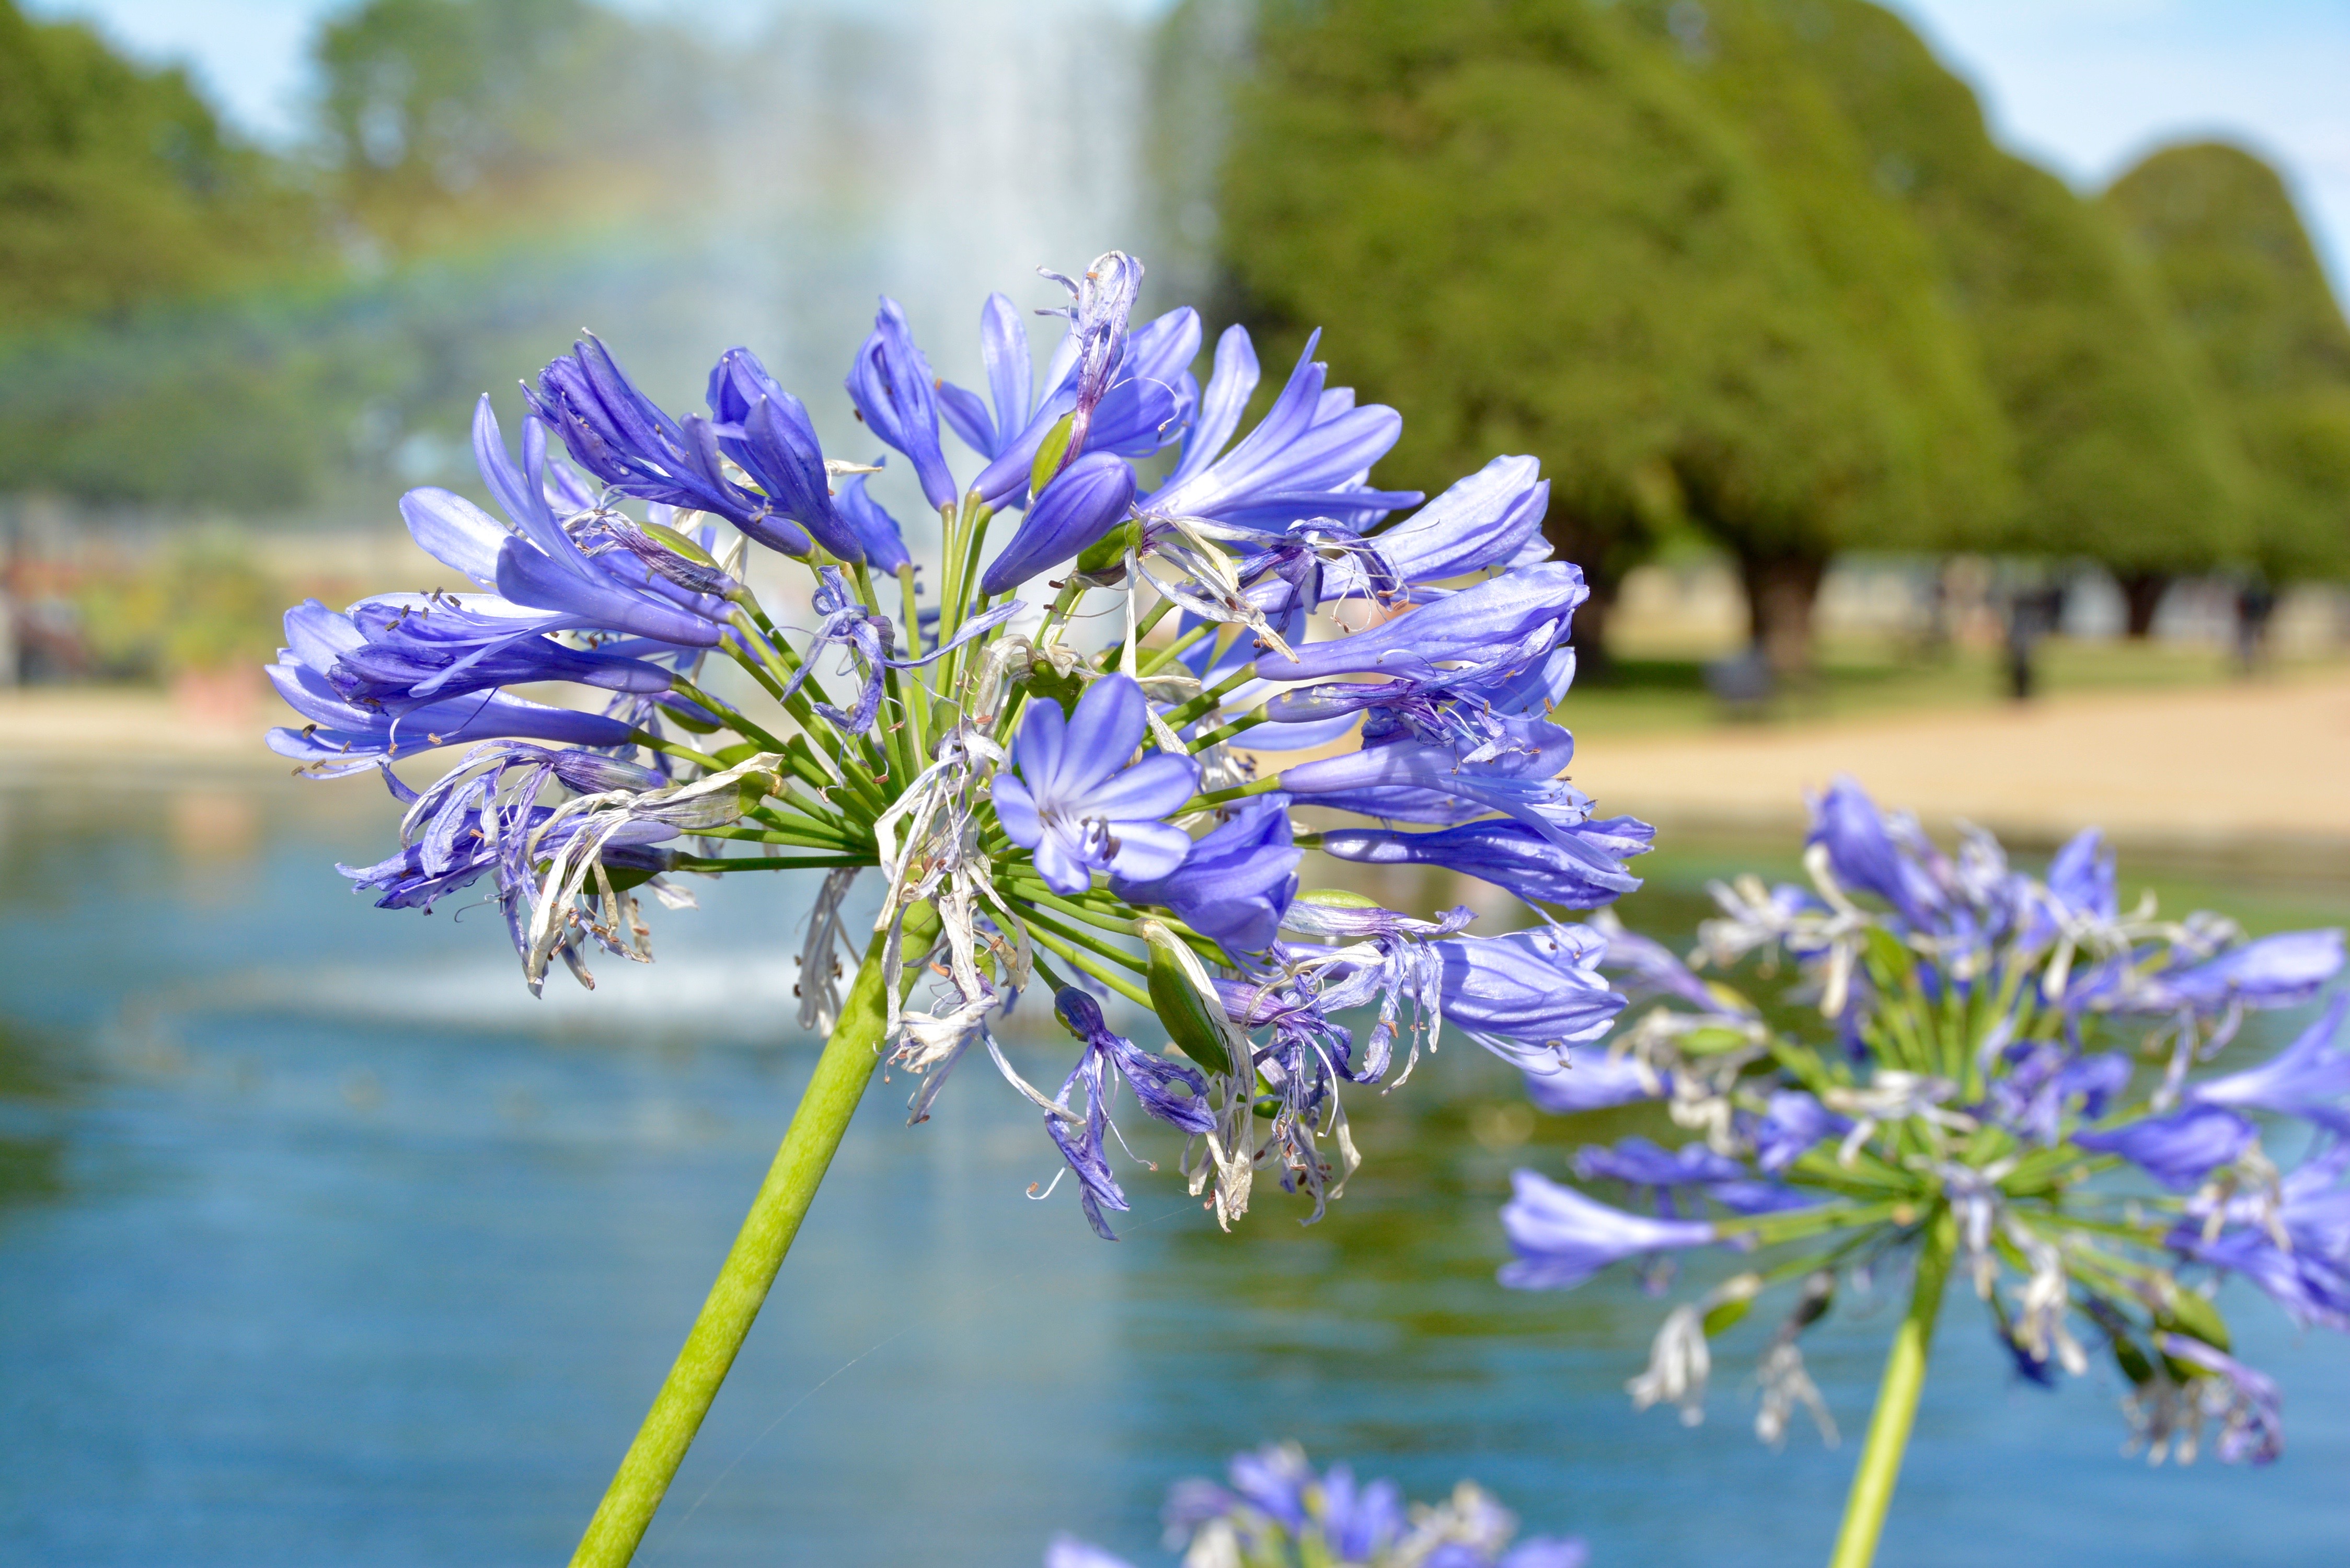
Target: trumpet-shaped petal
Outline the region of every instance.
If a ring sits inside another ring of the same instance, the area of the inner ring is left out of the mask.
[[[1378,492],[1361,488],[1359,477],[1391,449],[1400,433],[1400,416],[1386,406],[1352,407],[1351,394],[1325,400],[1326,368],[1311,359],[1320,333],[1311,336],[1286,387],[1256,429],[1229,451],[1217,454],[1223,440],[1228,440],[1255,379],[1255,359],[1244,331],[1235,326],[1220,341],[1215,371],[1202,402],[1200,421],[1173,475],[1147,503],[1153,515],[1204,517],[1263,528],[1279,527],[1303,517],[1345,511],[1372,518],[1420,499],[1416,493]]]
[[[425,704],[397,713],[348,702],[335,692],[320,672],[290,659],[268,666],[265,672],[283,698],[308,722],[300,729],[276,728],[265,736],[271,751],[302,763],[314,776],[331,777],[376,766],[384,761],[444,746],[495,738],[518,737],[597,747],[628,744],[635,732],[631,725],[611,718],[529,701],[502,693],[475,694]]]
[[[991,596],[1007,592],[1030,577],[1074,560],[1127,516],[1136,490],[1132,471],[1123,460],[1105,452],[1082,457],[1061,472],[1028,509],[1011,542],[988,567],[982,579],[982,591]]]
[[[2084,1148],[2119,1155],[2143,1168],[2159,1183],[2175,1191],[2192,1191],[2216,1168],[2233,1161],[2251,1142],[2257,1131],[2250,1121],[2231,1111],[2216,1106],[2197,1106],[2166,1116],[2145,1118],[2110,1130],[2076,1132],[2073,1141]]]
[[[1484,819],[1431,834],[1367,828],[1337,828],[1324,833],[1320,847],[1337,858],[1366,864],[1414,864],[1440,866],[1492,883],[1531,901],[1553,903],[1570,909],[1596,909],[1640,886],[1640,879],[1627,871],[1623,859],[1650,848],[1654,829],[1630,817],[1580,823],[1553,839],[1513,819]]]
[[[2343,1133],[2350,1133],[2350,1109],[2343,1103],[2350,1094],[2350,1052],[2334,1044],[2350,1004],[2350,993],[2338,994],[2320,1017],[2273,1058],[2259,1066],[2190,1085],[2187,1097],[2194,1104],[2258,1109],[2305,1117]]]
[[[1770,1094],[1764,1112],[1747,1131],[1762,1170],[1776,1175],[1793,1165],[1802,1155],[1827,1139],[1842,1137],[1855,1125],[1849,1118],[1828,1110],[1813,1095],[1798,1090],[1780,1089]]]
[[[885,296],[876,317],[875,327],[858,354],[846,385],[865,422],[883,441],[910,458],[930,505],[941,509],[955,504],[959,494],[941,448],[934,375],[925,356],[915,344],[900,306]]]
[[[2338,929],[2282,933],[2254,940],[2203,961],[2155,977],[2131,1011],[2166,1012],[2186,1008],[2210,1014],[2234,1003],[2255,1008],[2295,1006],[2311,1000],[2344,966],[2344,936]]]
[[[1848,888],[1867,892],[1886,900],[1913,929],[1931,929],[1943,898],[1914,861],[1902,855],[1882,813],[1856,782],[1841,777],[1813,803],[1814,825],[1807,843],[1825,846],[1835,877]]]
[[[1276,794],[1253,797],[1239,804],[1231,818],[1193,844],[1182,864],[1170,874],[1154,880],[1138,880],[1113,874],[1110,889],[1130,904],[1163,906],[1193,929],[1235,954],[1261,952],[1272,943],[1297,890],[1295,868],[1304,853],[1293,846],[1285,796]]]
[[[1523,664],[1568,639],[1574,609],[1589,596],[1579,568],[1568,563],[1544,563],[1492,579],[1362,632],[1305,647],[1293,659],[1269,652],[1256,660],[1255,674],[1271,680],[1323,680],[1349,674],[1376,674],[1420,680],[1439,680],[1447,662],[1482,664],[1505,657]]]
[[[1714,1225],[1699,1221],[1647,1218],[1611,1208],[1528,1169],[1513,1172],[1513,1198],[1502,1210],[1503,1224],[1517,1258],[1499,1271],[1500,1282],[1514,1289],[1572,1289],[1611,1264],[1643,1254],[1711,1244],[1719,1238]]]
[[[1397,727],[1374,735],[1366,725],[1365,743],[1358,751],[1300,764],[1281,774],[1281,788],[1319,805],[1394,820],[1454,824],[1493,811],[1503,812],[1564,848],[1571,830],[1589,819],[1589,799],[1556,776],[1574,754],[1571,733],[1543,720],[1505,720],[1497,723],[1509,742],[1493,753],[1472,763],[1459,745],[1423,745]]]
[[[899,524],[868,493],[866,474],[851,476],[835,498],[835,507],[842,521],[855,535],[863,558],[878,574],[893,575],[912,562]]]
[[[1458,938],[1431,944],[1440,965],[1440,995],[1443,1018],[1464,1029],[1490,1049],[1522,1066],[1536,1068],[1563,1062],[1565,1047],[1603,1035],[1625,1004],[1625,998],[1610,990],[1596,968],[1605,944],[1586,928],[1563,925],[1489,939]]]

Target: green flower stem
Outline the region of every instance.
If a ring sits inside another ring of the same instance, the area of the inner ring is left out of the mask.
[[[1137,626],[1136,636],[1138,641],[1148,636],[1164,618],[1177,607],[1175,601],[1162,596],[1153,608],[1141,618]]]
[[[961,620],[964,589],[962,567],[964,559],[963,538],[977,504],[977,496],[967,493],[959,504],[950,504],[940,508],[943,550],[941,563],[943,580],[941,585],[939,639],[941,644],[950,639]]]
[[[838,836],[783,829],[723,826],[695,829],[693,836],[710,839],[741,841],[826,851],[875,864],[871,845],[861,845]]]
[[[681,854],[676,864],[676,869],[693,872],[718,873],[765,870],[817,869],[845,869],[873,866],[872,859],[834,856],[723,857]]]
[[[905,780],[920,770],[915,766],[909,739],[902,734],[902,726],[888,723],[888,712],[905,713],[910,709],[901,688],[900,673],[896,668],[885,666],[883,673],[886,700],[879,739],[886,766]],[[861,604],[876,616],[883,615],[868,565],[858,561],[851,568]]]
[[[1280,775],[1274,774],[1247,784],[1199,794],[1181,805],[1170,816],[1182,815],[1231,802],[1234,800],[1272,792],[1280,788]]]
[[[1195,751],[1204,751],[1207,747],[1230,739],[1270,721],[1269,716],[1261,709],[1243,716],[1216,729],[1206,732],[1195,737],[1192,743]]]
[[[1005,878],[1005,885],[1014,895],[1024,902],[1053,909],[1101,929],[1134,936],[1138,921],[1131,913],[1115,913],[1056,895],[1039,878],[1013,877]],[[1168,913],[1152,916],[1178,938],[1190,944],[1205,961],[1221,963],[1226,961],[1220,947]]]
[[[681,1352],[574,1554],[573,1568],[620,1568],[629,1562],[754,1320],[879,1058],[887,1013],[880,937],[875,937],[765,1179]],[[935,910],[925,903],[907,910],[903,953],[916,959],[927,951],[940,927]]]
[[[698,685],[679,677],[673,679],[671,689],[678,695],[702,708],[720,722],[722,725],[766,750],[780,752],[784,749],[785,742],[733,710],[704,693]]]
[[[1157,666],[1159,650],[1142,647],[1141,643],[1165,617],[1177,607],[1175,601],[1163,597],[1137,623],[1134,635],[1137,645],[1137,671],[1140,674],[1149,674]],[[1094,667],[1099,673],[1107,674],[1118,669],[1123,658],[1125,642],[1121,639],[1095,656]],[[1213,632],[1216,623],[1209,623],[1202,628],[1195,629],[1194,639],[1200,631]],[[1128,592],[1136,591],[1130,583]]]
[[[1896,1333],[1831,1562],[1831,1568],[1870,1568],[1894,1490],[1924,1381],[1932,1334],[1956,1246],[1957,1219],[1946,1204],[1938,1203],[1923,1227],[1910,1308]]]
[[[1147,972],[1147,966],[1132,954],[1076,924],[1053,915],[1031,903],[1024,916],[1033,932],[1040,928],[1054,932],[1064,940],[1088,950],[1104,959],[1129,969],[1139,974]]]
[[[734,639],[722,642],[722,649],[789,713],[806,733],[823,733],[810,703],[830,701],[813,676],[786,699],[785,690],[799,667],[798,656],[771,629],[764,636],[753,629],[748,618],[738,607],[733,621]],[[853,791],[867,798],[877,815],[886,807],[886,798],[873,773],[851,745],[844,742],[835,760]],[[728,713],[729,725],[772,749],[782,749],[771,734],[750,724],[739,713]]]
[[[789,785],[770,794],[745,813],[747,818],[775,829],[830,837],[848,846],[860,846],[869,842],[869,836],[861,836],[845,821],[795,793],[788,793]]]
[[[1221,629],[1220,622],[1204,622],[1181,635],[1163,648],[1138,656],[1138,670],[1143,675],[1155,674],[1176,661],[1182,653],[1204,639],[1211,637]],[[1154,623],[1158,613],[1155,609],[1152,619]]]
[[[1170,726],[1178,729],[1212,711],[1224,698],[1256,678],[1253,663],[1243,666],[1214,687],[1204,691],[1167,715],[1166,720]]]
[[[1882,1203],[1858,1206],[1819,1206],[1761,1216],[1727,1218],[1714,1221],[1717,1233],[1725,1238],[1742,1234],[1753,1237],[1758,1245],[1772,1246],[1824,1233],[1880,1224],[1894,1218],[1897,1204]]]
[[[1144,990],[1107,967],[1089,958],[1040,926],[1032,923],[1029,933],[1036,943],[1144,1008],[1155,1011],[1155,1005]]]
[[[692,763],[712,773],[723,771],[724,764],[716,758],[679,742],[664,739],[639,729],[632,737],[635,744]]]
[[[930,697],[918,673],[908,671],[908,683],[912,687],[912,695],[906,706],[904,714],[910,754],[916,763],[915,772],[919,773],[929,753],[926,734],[927,711]],[[914,568],[910,563],[899,568],[897,575],[899,587],[903,625],[910,641],[909,658],[921,654],[919,617]]]

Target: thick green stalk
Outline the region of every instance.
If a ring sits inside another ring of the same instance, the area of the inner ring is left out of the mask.
[[[1829,1568],[1870,1568],[1899,1471],[1924,1381],[1932,1334],[1956,1245],[1957,1219],[1946,1204],[1938,1203],[1923,1227],[1910,1306],[1896,1333]]]
[[[754,1321],[879,1057],[887,1013],[880,936],[876,935],[764,1183],[677,1359],[574,1553],[573,1568],[620,1568],[629,1562]],[[918,957],[938,929],[935,911],[922,904],[906,914],[904,952]]]

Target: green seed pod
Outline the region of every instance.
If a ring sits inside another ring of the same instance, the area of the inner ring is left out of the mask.
[[[1129,551],[1139,548],[1140,541],[1140,524],[1130,518],[1114,528],[1080,555],[1076,566],[1078,574],[1090,577],[1123,574],[1125,555]]]
[[[1230,1040],[1232,1028],[1213,993],[1203,967],[1189,948],[1159,921],[1145,918],[1135,928],[1149,946],[1148,990],[1155,1010],[1176,1046],[1211,1072],[1227,1075],[1234,1072],[1234,1057]]]
[[[716,569],[718,563],[701,545],[681,532],[656,523],[648,522],[639,525],[643,533],[658,541],[676,554],[697,565]]]
[[[1299,894],[1295,901],[1336,909],[1359,910],[1382,908],[1375,899],[1348,890],[1333,888],[1309,889]]]
[[[2230,1330],[2215,1304],[2192,1289],[2176,1288],[2165,1306],[2154,1314],[2156,1327],[2196,1339],[2224,1353],[2231,1349]]]
[[[1703,1333],[1709,1337],[1716,1336],[1743,1319],[1749,1313],[1752,1303],[1752,1297],[1743,1297],[1721,1303],[1705,1313],[1702,1321]]]
[[[1040,494],[1060,469],[1074,433],[1075,417],[1074,413],[1063,417],[1046,434],[1040,445],[1032,467],[1030,487],[1032,495]]]
[[[1711,1293],[1714,1303],[1703,1314],[1702,1332],[1709,1337],[1715,1336],[1741,1321],[1748,1313],[1762,1284],[1760,1275],[1748,1272],[1726,1281]]]

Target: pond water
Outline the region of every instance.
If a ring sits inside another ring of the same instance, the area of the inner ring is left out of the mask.
[[[516,1564],[563,1562],[698,1303],[786,1118],[816,1049],[791,1026],[789,950],[808,884],[784,879],[717,889],[697,912],[656,916],[660,964],[531,1002],[490,919],[380,913],[348,897],[329,862],[376,858],[391,816],[365,789],[285,783],[146,794],[95,788],[0,794],[0,1559],[49,1564]],[[1566,1296],[1501,1291],[1498,1210],[1515,1164],[1562,1175],[1572,1146],[1627,1129],[1531,1117],[1506,1068],[1457,1044],[1391,1098],[1358,1101],[1366,1170],[1316,1228],[1276,1191],[1225,1237],[1165,1172],[1126,1174],[1135,1207],[1112,1246],[1087,1232],[1066,1186],[1044,1203],[1025,1196],[1056,1164],[1032,1113],[988,1072],[966,1065],[926,1126],[904,1127],[904,1080],[870,1094],[753,1338],[639,1559],[647,1564],[1029,1565],[1064,1528],[1155,1564],[1160,1495],[1242,1446],[1286,1436],[1428,1498],[1474,1476],[1541,1531],[1588,1536],[1599,1568],[1824,1560],[1897,1302],[1846,1299],[1805,1345],[1846,1443],[1757,1444],[1746,1375],[1769,1324],[1734,1330],[1723,1345],[1711,1422],[1693,1431],[1624,1398],[1663,1306],[1613,1275]],[[2331,1562],[2350,1529],[2350,1341],[2293,1331],[2263,1300],[2230,1292],[2241,1351],[2287,1389],[2288,1453],[2269,1470],[2149,1469],[2121,1455],[2116,1378],[2102,1372],[2052,1394],[2015,1384],[1971,1299],[1953,1295],[1881,1562],[1894,1565]],[[2350,888],[2195,888],[2166,877],[2166,901],[2204,893],[2260,930],[2350,919]],[[1701,881],[1743,860],[1721,844],[1674,849],[1626,910],[1637,925],[1686,930]],[[1042,1077],[1069,1048],[1040,1035],[1013,1048]]]

